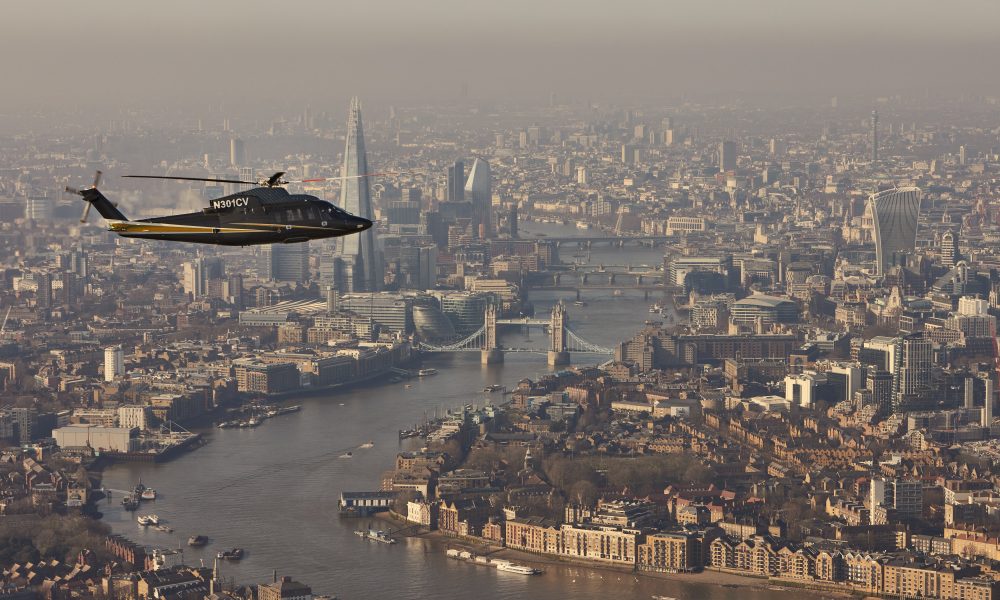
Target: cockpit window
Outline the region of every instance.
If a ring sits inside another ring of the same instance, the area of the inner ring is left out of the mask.
[[[326,202],[326,206],[323,208],[323,212],[331,216],[341,216],[345,214],[345,211],[334,205]]]

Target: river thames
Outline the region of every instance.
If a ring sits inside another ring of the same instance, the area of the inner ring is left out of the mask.
[[[487,384],[507,385],[549,372],[544,354],[510,353],[502,365],[480,366],[478,352],[434,355],[424,359],[424,366],[436,368],[440,374],[397,384],[377,384],[288,401],[303,406],[301,411],[266,420],[258,429],[205,430],[207,445],[168,462],[154,465],[118,464],[105,469],[103,485],[112,490],[129,489],[139,478],[159,492],[157,501],[144,504],[140,512],[156,512],[175,532],[167,534],[137,526],[134,513],[121,511],[119,494],[99,507],[112,530],[144,545],[183,549],[186,563],[211,565],[216,551],[238,546],[247,550],[243,561],[221,563],[222,576],[239,584],[270,581],[273,570],[311,585],[315,594],[331,594],[347,600],[373,598],[507,599],[522,598],[553,600],[562,598],[605,599],[609,597],[650,598],[655,595],[714,600],[734,597],[756,600],[802,597],[800,593],[771,590],[730,589],[703,583],[688,583],[572,566],[547,566],[544,576],[530,577],[462,563],[446,557],[444,543],[418,537],[401,539],[395,546],[366,542],[352,534],[366,522],[338,518],[337,503],[341,491],[375,490],[399,450],[419,448],[420,440],[399,441],[396,433],[440,412],[469,403],[501,402],[501,395],[480,392]],[[571,328],[589,341],[609,348],[635,331],[651,316],[641,292],[625,292],[619,297],[607,292],[584,292],[585,306],[569,306]],[[592,264],[660,264],[663,249],[635,248],[594,248],[589,259]],[[509,346],[545,346],[545,333],[512,331],[502,334],[501,342]],[[546,315],[558,298],[575,299],[573,292],[531,292],[537,315]],[[575,228],[527,223],[524,230],[555,235],[581,234]],[[185,540],[196,533],[210,537],[206,548],[188,548]],[[596,364],[608,357],[573,354],[573,364]],[[353,458],[339,458],[349,450]],[[371,440],[372,448],[359,448]]]

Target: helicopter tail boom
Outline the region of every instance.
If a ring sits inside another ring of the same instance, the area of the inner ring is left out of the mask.
[[[121,211],[100,192],[95,189],[90,189],[84,191],[83,199],[95,208],[106,220],[113,221],[129,221]]]
[[[87,204],[80,222],[85,222],[89,213],[90,206],[93,206],[106,220],[113,221],[129,221],[120,210],[97,189],[102,175],[98,170],[95,176],[94,184],[90,187],[78,190],[67,187],[65,191],[79,195]]]

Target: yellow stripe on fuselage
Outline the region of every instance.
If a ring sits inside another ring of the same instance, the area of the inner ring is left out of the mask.
[[[244,233],[266,232],[268,230],[225,227],[217,227],[182,225],[169,223],[132,222],[117,221],[109,223],[109,231],[120,233],[182,234]]]
[[[260,223],[233,223],[233,225],[251,226],[268,227],[277,230],[300,229],[329,231],[332,229],[328,227],[323,227],[300,225],[270,224]]]

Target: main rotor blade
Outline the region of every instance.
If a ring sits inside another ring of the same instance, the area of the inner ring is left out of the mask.
[[[379,173],[370,173],[351,176],[342,176],[334,177],[316,178],[293,181],[289,181],[288,183],[305,183],[329,181],[344,180],[344,179],[359,178],[381,176],[394,175],[398,173],[386,172]]]
[[[219,179],[209,178],[184,177],[176,176],[160,176],[138,175],[124,175],[121,177],[130,178],[161,179],[170,180],[193,181],[199,181],[221,183],[247,184],[256,186],[260,183],[255,181],[254,182],[238,180]]]

